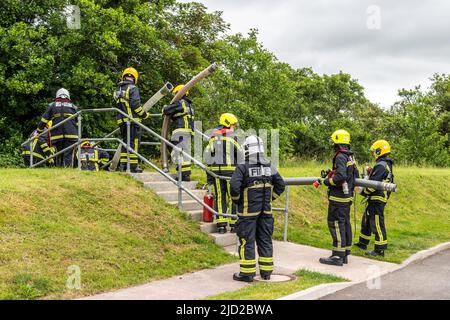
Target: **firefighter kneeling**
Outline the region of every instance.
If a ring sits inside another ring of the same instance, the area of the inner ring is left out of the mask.
[[[239,281],[252,282],[253,278],[256,274],[255,241],[257,245],[259,258],[258,261],[260,273],[262,279],[269,280],[273,270],[273,252],[272,237],[274,225],[274,219],[272,215],[272,200],[280,196],[283,192],[285,188],[284,180],[270,163],[264,156],[264,147],[261,139],[255,136],[249,136],[244,143],[245,162],[237,167],[230,181],[230,188],[232,200],[238,205],[238,219],[236,225],[236,231],[239,241],[240,272],[234,274],[233,279]]]
[[[92,171],[99,171],[102,169],[107,169],[103,167],[109,162],[109,154],[105,151],[95,147],[88,141],[84,141],[81,145],[81,151],[80,155],[81,163],[81,170]]]

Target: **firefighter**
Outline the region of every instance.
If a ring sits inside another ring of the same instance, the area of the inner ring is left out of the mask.
[[[122,73],[121,80],[118,84],[114,96],[117,108],[131,117],[136,121],[139,122],[150,117],[149,113],[143,110],[140,99],[139,89],[137,85],[139,78],[139,74],[137,70],[131,67],[127,67]],[[130,146],[134,151],[139,152],[142,132],[141,128],[132,121],[130,124]],[[120,130],[122,139],[126,144],[127,140],[127,123],[129,119],[118,112],[116,117]],[[138,164],[138,156],[130,152],[130,168],[131,172],[142,172],[142,170]],[[124,170],[127,163],[127,152],[126,148],[122,146],[120,162],[120,169]]]
[[[207,145],[204,158],[209,170],[218,175],[231,178],[235,169],[237,164],[243,162],[243,152],[235,132],[238,122],[237,117],[230,113],[225,113],[220,116],[219,125],[213,132],[212,136]],[[208,184],[213,186],[214,194],[214,209],[219,213],[227,213],[236,214],[236,207],[232,202],[230,194],[230,186],[229,181],[213,177],[213,176],[207,173],[207,180]],[[236,219],[219,216],[215,220],[219,234],[226,233],[227,224],[229,223],[231,232],[235,231],[234,227],[236,222]]]
[[[350,208],[352,203],[355,181],[359,176],[354,155],[350,148],[350,134],[344,130],[337,130],[331,136],[335,153],[332,164],[332,169],[328,174],[326,178],[320,178],[319,182],[328,186],[328,198],[329,202],[328,211],[328,225],[329,231],[333,240],[333,248],[331,256],[327,258],[320,258],[320,263],[341,266],[348,263],[348,257],[350,254],[352,238],[352,234],[350,218]]]
[[[184,96],[178,101],[164,107],[163,112],[164,115],[169,116],[174,127],[171,137],[171,142],[185,152],[191,155],[191,141],[194,134],[194,111],[191,100],[187,97],[190,92],[186,92]],[[190,181],[191,171],[191,160],[181,154],[179,160],[173,150],[172,152],[172,158],[177,165],[176,169],[178,172],[178,161],[181,161],[182,173],[182,181]],[[182,90],[185,85],[181,84],[176,86],[172,92],[174,96],[181,90]]]
[[[381,191],[370,188],[364,188],[361,193],[367,199],[367,205],[362,220],[359,242],[354,244],[365,251],[371,239],[371,233],[375,234],[375,243],[374,250],[366,253],[369,256],[384,256],[384,252],[387,248],[387,238],[384,217],[384,209],[390,196],[390,192]],[[371,146],[370,150],[376,161],[374,168],[368,172],[368,179],[370,180],[394,183],[393,166],[393,162],[389,157],[391,150],[390,144],[385,140],[378,140]]]
[[[274,225],[274,219],[272,215],[272,201],[278,197],[284,192],[285,186],[284,181],[277,171],[264,156],[264,148],[261,138],[254,136],[248,136],[243,145],[245,162],[237,166],[230,182],[230,191],[233,202],[238,205],[238,219],[236,225],[236,231],[239,241],[240,272],[233,275],[233,280],[251,282],[256,274],[255,241],[257,246],[259,258],[258,257],[259,271],[262,279],[269,280],[273,270],[273,252],[272,237]]]
[[[81,170],[92,171],[100,171],[103,167],[108,164],[109,160],[109,154],[105,151],[93,146],[89,141],[84,141],[81,145]]]
[[[50,121],[52,121],[54,127],[66,119],[77,113],[77,107],[71,102],[69,91],[64,88],[62,88],[57,91],[55,100],[51,103],[50,103],[42,117],[37,129],[38,134],[42,132]],[[51,144],[55,147],[57,152],[61,151],[75,144],[78,140],[78,125],[76,117],[75,117],[60,126],[53,129],[51,136]],[[68,149],[62,154],[56,157],[55,165],[61,167],[72,167],[73,163],[72,154],[72,149]]]
[[[31,147],[31,151],[33,155],[33,163],[37,163],[52,156],[55,152],[54,148],[50,144],[50,132],[47,133],[47,135],[36,137],[39,134],[35,130],[30,136],[30,138],[34,138],[30,144],[25,146],[22,152],[23,159],[26,166],[29,167],[31,158],[30,155],[30,145]],[[38,166],[39,167],[47,165],[50,166],[54,166],[54,159],[52,158],[45,163]],[[46,128],[51,128],[52,121],[49,121]]]

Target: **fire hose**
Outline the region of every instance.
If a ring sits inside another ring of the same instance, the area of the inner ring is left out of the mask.
[[[355,186],[366,188],[370,188],[382,191],[397,192],[397,185],[392,183],[383,182],[371,180],[357,178],[355,181]],[[284,178],[285,184],[288,185],[312,185],[319,180],[319,177],[298,177],[296,178]]]

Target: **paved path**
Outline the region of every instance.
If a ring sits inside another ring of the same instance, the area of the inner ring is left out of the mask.
[[[232,274],[240,269],[237,262],[212,269],[207,269],[163,280],[151,282],[147,284],[89,297],[86,299],[102,299],[106,300],[121,299],[149,299],[176,300],[199,299],[229,291],[234,291],[251,284],[239,282],[232,280]],[[291,274],[300,269],[306,269],[323,273],[332,274],[354,281],[362,281],[372,276],[373,266],[382,272],[393,270],[398,265],[368,259],[360,257],[350,257],[350,264],[341,267],[321,265],[318,261],[320,257],[329,256],[331,251],[287,242],[274,241],[275,273]],[[233,253],[237,250],[235,246],[225,248]]]
[[[416,263],[409,265],[404,268],[381,277],[380,285],[379,289],[369,289],[366,283],[361,283],[345,289],[336,293],[322,298],[324,300],[335,300],[339,299],[348,300],[389,300],[393,299],[406,300],[446,300],[450,299],[450,249],[443,251]],[[375,284],[375,281],[370,284]]]

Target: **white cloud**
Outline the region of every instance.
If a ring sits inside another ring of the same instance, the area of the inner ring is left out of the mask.
[[[281,60],[289,63],[294,67],[312,67],[316,73],[335,73],[341,70],[350,74],[364,86],[369,99],[386,107],[396,101],[398,88],[412,88],[419,84],[425,87],[429,85],[428,78],[435,73],[450,73],[450,39],[448,33],[450,29],[450,2],[443,0],[399,0],[395,1],[383,0],[316,0],[312,1],[300,0],[282,0],[278,1],[264,0],[196,0],[206,5],[210,11],[223,11],[223,17],[231,26],[231,32],[247,33],[250,28],[257,28],[263,44]],[[373,5],[380,7],[380,30],[368,30],[367,25],[368,14],[366,9]]]

